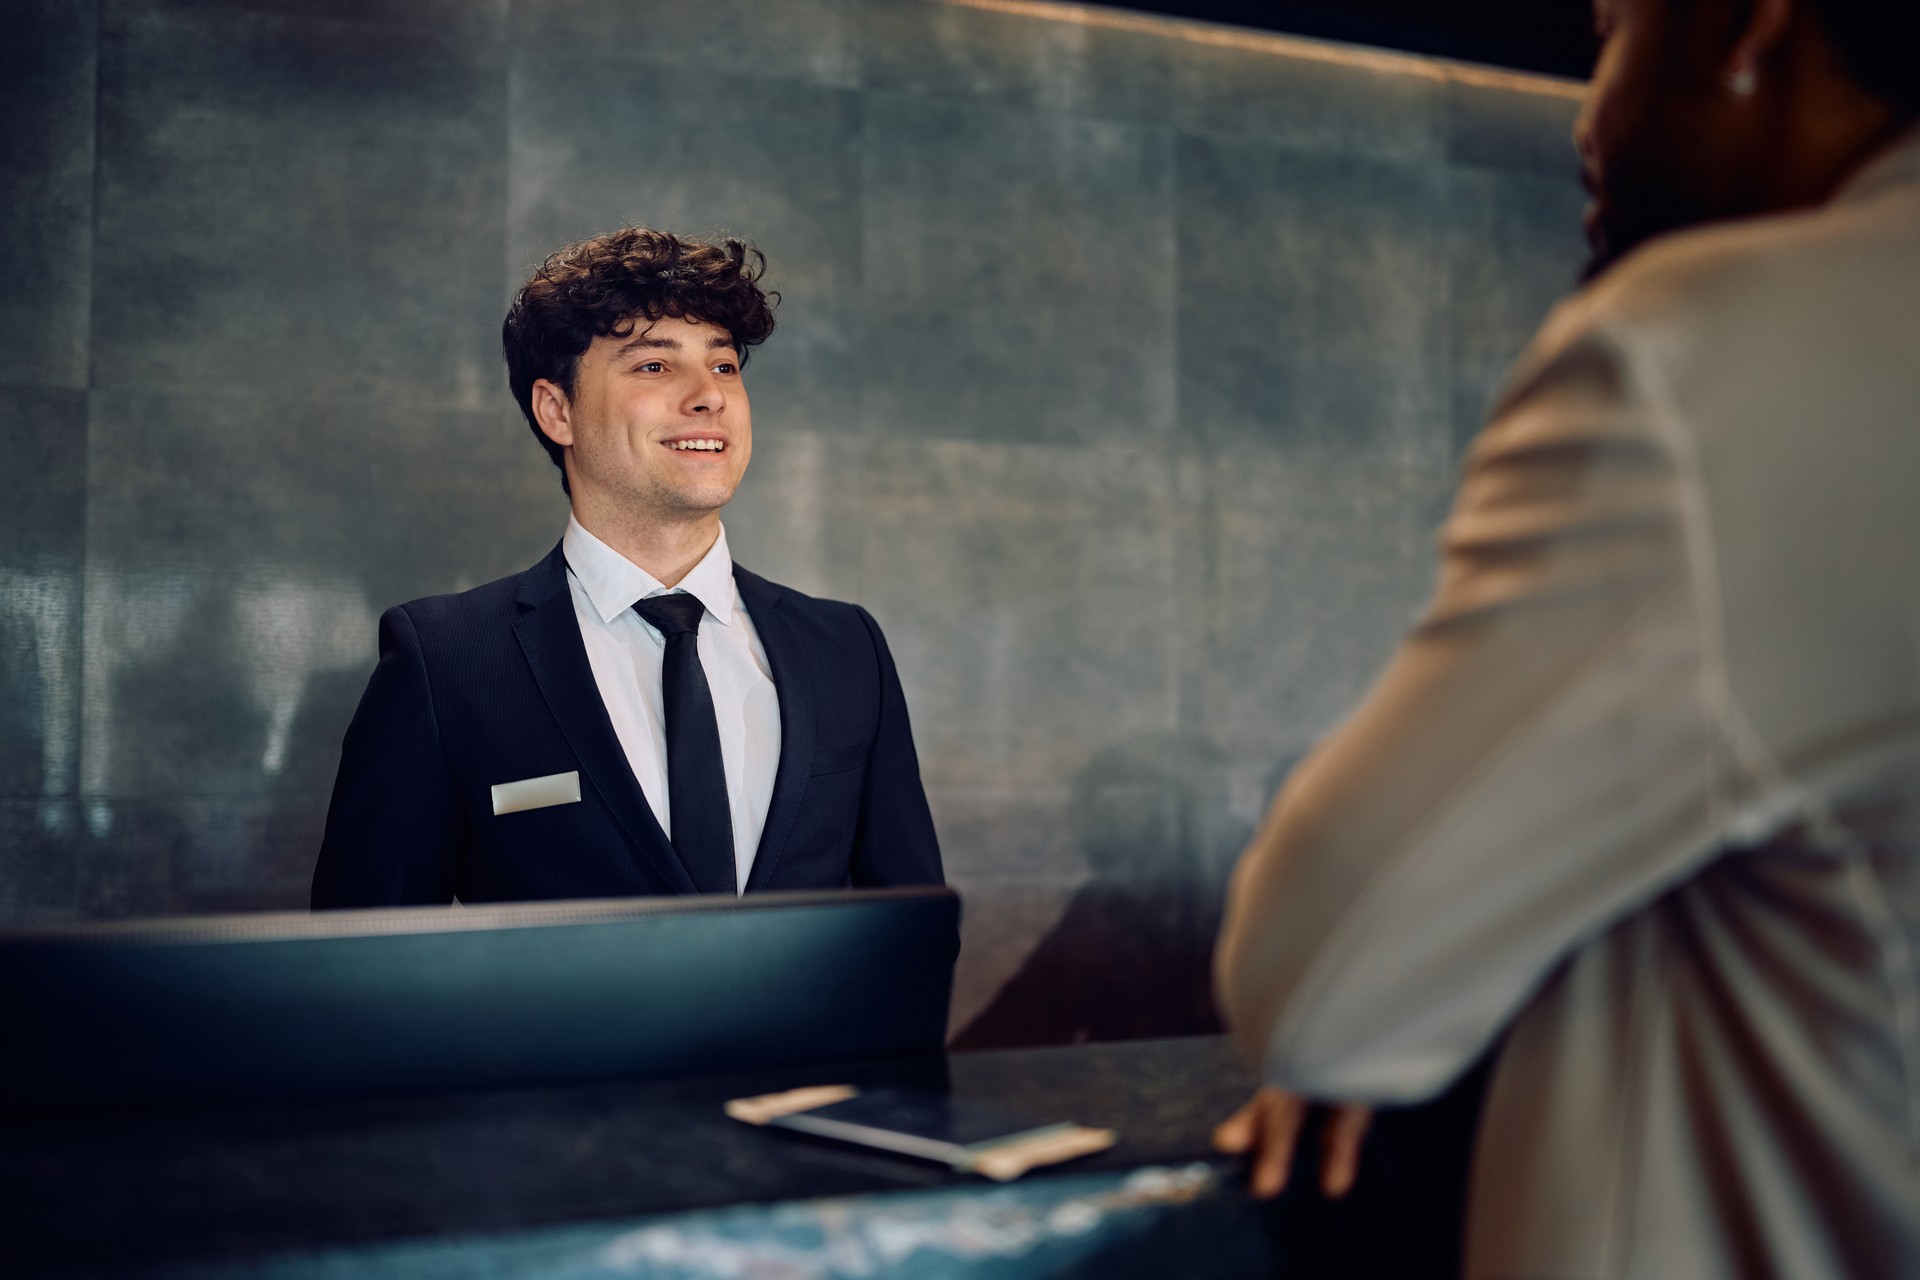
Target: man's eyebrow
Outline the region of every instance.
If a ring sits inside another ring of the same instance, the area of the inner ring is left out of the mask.
[[[632,337],[616,349],[615,355],[620,356],[636,350],[649,349],[679,350],[681,345],[677,340],[651,337],[644,333]]]
[[[652,349],[679,351],[683,345],[676,339],[652,337],[642,333],[631,337],[617,348],[614,354],[616,358],[637,350]],[[737,350],[737,344],[731,337],[722,335],[712,338],[707,345],[709,350]]]

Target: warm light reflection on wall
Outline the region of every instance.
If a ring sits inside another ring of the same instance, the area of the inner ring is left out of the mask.
[[[1549,76],[1499,70],[1409,54],[1401,54],[1292,36],[1286,36],[1043,0],[942,0],[951,5],[1049,21],[1086,25],[1272,54],[1276,56],[1333,63],[1389,74],[1405,75],[1578,100],[1585,90],[1580,82]]]

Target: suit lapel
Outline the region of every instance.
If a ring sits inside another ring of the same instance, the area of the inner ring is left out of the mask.
[[[779,705],[781,742],[774,787],[763,832],[745,890],[760,891],[774,887],[777,869],[807,788],[814,747],[815,705],[812,669],[781,603],[781,589],[736,565],[734,571],[737,586],[769,663]]]
[[[517,600],[516,635],[544,697],[591,783],[604,799],[632,845],[658,877],[683,894],[698,892],[654,815],[620,745],[595,683],[573,609],[562,549],[558,546],[539,564],[522,575]]]

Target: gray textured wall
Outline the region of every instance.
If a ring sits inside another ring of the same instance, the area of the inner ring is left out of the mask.
[[[625,221],[753,237],[785,296],[779,331],[752,363],[758,461],[727,522],[741,562],[805,590],[867,603],[889,632],[907,688],[952,877],[970,900],[958,1021],[1014,978],[973,1038],[1074,1037],[1187,1026],[1226,869],[1283,770],[1356,696],[1423,595],[1452,467],[1493,379],[1579,264],[1570,95],[1421,62],[1108,14],[1058,21],[1019,3],[830,0],[7,0],[0,87],[0,921],[300,906],[343,730],[372,661],[373,619],[387,603],[476,584],[530,564],[557,538],[565,512],[552,472],[512,409],[494,343],[509,290],[551,247]]]

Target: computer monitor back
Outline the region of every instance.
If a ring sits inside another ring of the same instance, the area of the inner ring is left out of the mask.
[[[695,1075],[801,1062],[938,1051],[943,1041],[958,941],[958,898],[944,887],[493,906],[217,916],[23,930],[0,936],[0,1105],[12,1110],[259,1097],[332,1096],[593,1078]]]

